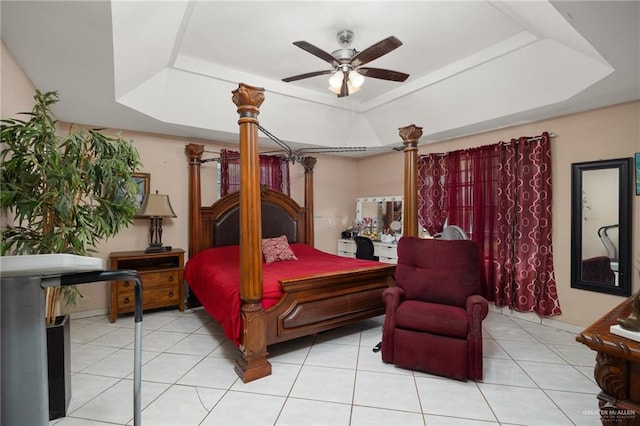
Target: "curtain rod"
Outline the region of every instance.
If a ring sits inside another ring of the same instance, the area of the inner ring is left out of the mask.
[[[539,136],[535,137],[529,138],[528,137],[527,142],[531,142],[541,140],[542,138],[542,136]],[[555,133],[549,133],[549,138],[554,138],[556,137]]]
[[[526,142],[533,142],[538,141],[542,139],[542,135],[538,136],[529,138],[526,139]],[[549,139],[554,138],[557,136],[553,133],[549,133]],[[508,141],[504,142],[500,142],[504,145],[507,146],[511,144],[511,141]],[[518,143],[520,139],[516,139],[515,142]]]
[[[534,137],[528,138],[527,138],[526,142],[531,142],[538,141],[542,139],[542,135]],[[449,153],[447,152],[444,152],[440,153],[432,153],[431,155],[434,155],[443,156]],[[496,142],[505,146],[507,146],[511,144],[511,142],[510,141],[506,142],[502,141],[503,142]],[[549,133],[549,138],[555,138],[557,134],[553,133]],[[431,154],[421,154],[424,155],[429,155]],[[516,140],[517,144],[518,140]]]

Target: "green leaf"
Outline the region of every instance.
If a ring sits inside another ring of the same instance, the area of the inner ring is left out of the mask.
[[[23,114],[25,119],[9,118],[0,120],[0,134],[2,141],[0,153],[0,207],[7,216],[8,225],[4,225],[0,250],[3,255],[66,252],[85,254],[92,251],[99,242],[112,236],[131,223],[136,212],[135,185],[132,175],[140,166],[139,155],[132,142],[123,139],[120,134],[106,135],[95,129],[89,130],[76,126],[66,133],[58,131],[50,109],[58,100],[57,92],[41,92],[36,89],[34,110]]]

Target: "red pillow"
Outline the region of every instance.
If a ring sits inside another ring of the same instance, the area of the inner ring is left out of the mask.
[[[286,235],[281,236],[276,238],[262,239],[262,250],[265,261],[268,264],[280,261],[293,260],[298,260],[298,259],[290,248]]]

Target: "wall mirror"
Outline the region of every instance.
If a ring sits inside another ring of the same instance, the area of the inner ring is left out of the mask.
[[[624,296],[631,295],[631,187],[632,158],[576,163],[572,164],[572,208],[571,218],[572,222],[571,243],[571,287],[581,289]]]
[[[361,224],[364,218],[372,218],[376,220],[379,229],[383,230],[391,228],[391,222],[396,221],[402,223],[403,196],[386,196],[382,197],[365,197],[356,199],[356,220]]]

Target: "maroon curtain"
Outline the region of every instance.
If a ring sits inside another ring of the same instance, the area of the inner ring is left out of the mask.
[[[494,280],[494,262],[496,250],[495,244],[497,223],[495,219],[496,193],[496,173],[498,154],[495,145],[451,152],[444,154],[430,154],[419,157],[418,171],[419,179],[418,183],[419,189],[418,203],[420,224],[432,235],[442,232],[445,224],[459,226],[480,246],[482,257],[482,283],[483,293],[491,300],[489,296],[492,292],[489,287]]]
[[[446,171],[445,162],[445,157],[441,154],[426,154],[418,157],[418,216],[420,225],[424,228],[432,235],[442,232],[446,218],[446,211],[444,207],[445,197],[445,175]]]
[[[220,195],[224,196],[239,190],[240,186],[240,174],[239,153],[235,151],[231,151],[223,149],[221,152],[220,161]]]
[[[447,221],[448,225],[457,225],[464,229],[472,240],[476,242],[481,249],[482,269],[482,287],[485,294],[489,295],[491,284],[494,279],[493,261],[495,257],[496,249],[495,245],[497,224],[496,219],[496,184],[497,152],[495,146],[484,146],[476,148],[451,152],[447,156],[448,169],[446,183],[447,203],[446,207]]]
[[[561,315],[554,272],[551,232],[552,215],[551,156],[549,135],[545,132],[539,138],[526,138],[512,139],[510,143],[502,145],[498,171],[499,200],[497,216],[498,224],[497,255],[496,260],[495,301],[497,306],[506,306],[519,311],[531,311],[543,316]]]
[[[420,224],[432,234],[441,232],[445,224],[461,226],[479,246],[482,256],[482,285],[484,295],[498,306],[505,306],[522,311],[534,311],[541,315],[556,315],[560,313],[554,278],[551,245],[551,193],[549,141],[546,133],[539,138],[523,138],[509,144],[497,144],[453,152],[420,156],[418,164],[418,203]],[[519,162],[514,161],[513,150],[520,150]],[[524,266],[522,261],[529,265],[543,265],[542,269]],[[548,210],[548,214],[535,215],[542,209]],[[518,206],[527,206],[526,212],[519,211]],[[527,141],[520,149],[521,141]],[[532,153],[524,152],[530,148]]]
[[[290,195],[289,170],[289,164],[287,160],[280,156],[259,155],[260,171],[260,184],[274,190]],[[220,160],[220,191],[221,197],[240,190],[240,174],[239,153],[234,151],[226,150],[222,150]]]

